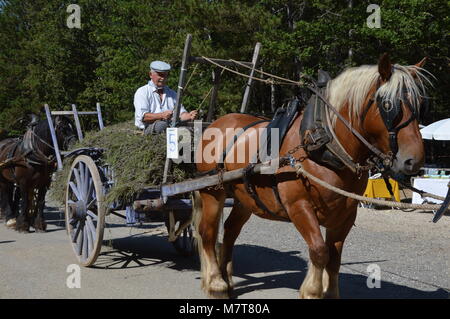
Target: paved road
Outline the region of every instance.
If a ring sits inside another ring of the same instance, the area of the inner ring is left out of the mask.
[[[67,267],[75,261],[63,224],[63,217],[55,208],[48,208],[46,214],[49,224],[49,230],[46,234],[39,233],[19,234],[0,224],[0,298],[206,298],[200,289],[199,266],[198,258],[186,258],[178,255],[166,238],[165,228],[162,223],[149,224],[142,228],[127,228],[118,223],[106,231],[106,238],[113,245],[105,248],[94,268],[81,268],[81,288],[68,288],[66,282],[71,273],[67,272]],[[341,273],[341,298],[448,298],[450,287],[449,265],[450,255],[450,216],[444,216],[436,225],[431,222],[432,214],[421,212],[405,212],[394,210],[369,210],[360,208],[356,224],[349,236],[344,251]],[[244,228],[235,248],[235,271],[236,293],[238,299],[259,298],[297,298],[299,286],[304,277],[307,263],[307,248],[292,224],[267,221],[253,216]],[[372,263],[380,267],[381,288],[367,288],[368,268]]]

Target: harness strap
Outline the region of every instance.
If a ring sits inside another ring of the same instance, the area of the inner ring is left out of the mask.
[[[256,164],[251,163],[245,168],[243,176],[243,181],[247,192],[252,198],[260,209],[261,209],[265,212],[278,220],[288,222],[290,221],[290,219],[282,217],[276,214],[269,209],[265,205],[257,194],[256,189],[254,184],[250,182],[250,177],[254,174],[253,170]],[[276,184],[271,187],[275,194],[275,197],[281,202],[279,195],[278,190],[275,191],[273,187],[277,185]],[[283,206],[282,204],[283,209],[285,209]]]
[[[350,131],[353,134],[371,151],[384,161],[391,161],[390,157],[383,153],[369,142],[357,131],[349,124],[347,120],[345,120],[341,114],[334,108],[318,90],[310,86],[308,86],[308,90],[309,89],[319,97],[324,103]]]

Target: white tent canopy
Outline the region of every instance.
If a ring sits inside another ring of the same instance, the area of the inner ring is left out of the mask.
[[[446,140],[450,140],[450,118],[440,120],[429,125],[425,127],[420,130],[423,139]]]

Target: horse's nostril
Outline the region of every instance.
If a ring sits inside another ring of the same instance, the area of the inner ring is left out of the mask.
[[[406,169],[410,173],[414,173],[418,171],[420,167],[420,162],[415,160],[414,158],[411,158],[404,161],[404,169]]]
[[[405,166],[411,167],[412,165],[413,167],[413,159],[409,159],[405,161]]]

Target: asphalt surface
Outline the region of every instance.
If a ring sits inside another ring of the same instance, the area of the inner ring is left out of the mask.
[[[4,224],[0,224],[0,298],[134,298],[152,299],[157,298],[206,298],[200,288],[199,262],[197,257],[186,258],[179,255],[167,240],[167,233],[163,223],[146,224],[140,228],[128,228],[121,221],[109,219],[110,227],[105,232],[105,245],[94,268],[80,268],[80,288],[68,288],[67,282],[74,273],[70,265],[77,264],[64,227],[64,216],[56,208],[48,207],[46,213],[46,218],[49,224],[47,233],[37,233],[21,234],[6,228]],[[360,208],[356,222],[347,239],[343,254],[340,280],[341,298],[449,298],[450,284],[449,268],[450,252],[450,216],[445,216],[436,224],[431,222],[432,216],[430,212],[405,212],[397,210],[377,210]],[[238,299],[297,298],[299,287],[305,276],[308,258],[306,245],[292,224],[268,221],[252,216],[239,237],[234,251],[235,293]],[[380,267],[380,288],[368,288],[367,284],[371,267]]]

